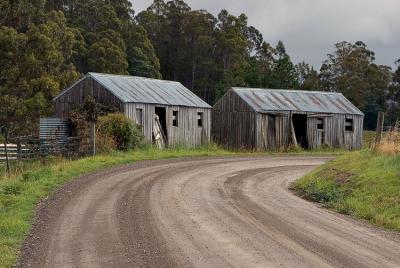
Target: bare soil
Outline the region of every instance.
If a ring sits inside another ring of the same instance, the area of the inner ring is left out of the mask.
[[[262,158],[209,158],[142,162],[101,172],[76,179],[39,204],[35,224],[24,245],[18,267],[232,267],[400,267],[400,239],[396,233],[386,232],[324,209],[293,195],[288,189],[290,183],[330,159],[322,157],[266,157]]]

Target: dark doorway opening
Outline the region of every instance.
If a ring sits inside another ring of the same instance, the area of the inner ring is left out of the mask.
[[[155,114],[159,117],[159,121],[162,129],[164,133],[165,137],[167,137],[167,130],[166,113],[166,108],[164,107],[156,107],[155,110]]]
[[[293,124],[297,142],[301,147],[306,149],[308,148],[307,133],[307,115],[305,114],[293,114],[292,117]]]

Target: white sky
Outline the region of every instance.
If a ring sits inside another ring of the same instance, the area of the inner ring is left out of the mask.
[[[249,19],[249,24],[254,26],[261,31],[266,41],[274,45],[281,39],[284,43],[288,52],[295,63],[303,60],[319,68],[327,53],[333,52],[335,43],[345,40],[351,42],[360,40],[365,42],[369,48],[376,53],[377,63],[394,66],[394,61],[400,58],[400,0],[248,0],[244,1],[232,0],[185,0],[194,9],[205,9],[215,15],[222,9],[226,9],[235,16],[245,12]],[[153,0],[131,0],[136,14],[151,4]]]

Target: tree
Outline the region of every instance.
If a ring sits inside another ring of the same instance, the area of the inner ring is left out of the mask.
[[[328,54],[328,59],[325,60],[321,68],[321,82],[324,90],[331,91],[337,91],[342,93],[353,103],[365,113],[365,124],[368,129],[374,128],[376,115],[379,110],[384,111],[386,104],[385,102],[391,77],[390,67],[375,64],[375,55],[373,51],[369,50],[363,42],[359,41],[354,44],[346,42],[342,42],[335,45],[336,51],[332,54]]]
[[[302,62],[297,65],[296,66],[297,72],[299,76],[299,81],[300,85],[299,89],[304,90],[321,90],[321,83],[318,72],[311,66],[304,62]]]
[[[213,34],[216,23],[216,18],[206,11],[190,11],[185,18],[183,29],[185,33],[184,39],[185,55],[183,55],[183,66],[180,70],[186,85],[204,99],[209,100],[210,96],[209,94],[213,86],[214,75],[217,73],[217,63],[210,57],[214,54],[215,42],[215,38]]]
[[[107,38],[103,38],[96,42],[89,47],[88,52],[88,68],[90,71],[107,73],[116,74],[127,74],[128,64],[126,60],[126,54],[122,49]]]
[[[47,8],[61,10],[68,19],[69,24],[77,30],[77,40],[74,50],[73,62],[81,73],[85,73],[91,71],[121,73],[128,73],[141,76],[159,78],[159,63],[157,59],[152,45],[148,38],[146,33],[142,27],[138,26],[134,18],[134,13],[131,2],[127,0],[118,0],[114,1],[106,0],[52,0],[47,3]]]
[[[60,90],[77,78],[78,74],[73,66],[67,62],[72,55],[72,49],[74,41],[74,32],[68,27],[62,13],[53,11],[48,13],[44,22],[37,25],[31,25],[26,32],[19,32],[13,28],[4,26],[0,27],[0,80],[0,104],[2,111],[0,121],[0,126],[7,129],[8,134],[20,134],[29,133],[37,127],[39,118],[52,113],[51,99],[58,94]]]
[[[272,71],[271,78],[269,82],[269,87],[273,88],[284,89],[295,89],[299,87],[298,76],[296,69],[290,58],[290,56],[286,53],[286,49],[282,41],[279,41],[276,47],[278,58],[275,63]]]
[[[130,75],[145,77],[161,79],[160,67],[160,63],[155,53],[153,46],[147,36],[146,30],[141,26],[136,25],[132,24],[128,24],[124,33],[124,38],[126,42],[127,46],[126,50],[128,66],[128,71]]]
[[[45,12],[44,7],[47,0],[20,0],[16,1],[6,0],[0,0],[0,26],[4,26],[13,28],[20,32],[25,32],[32,26],[38,24],[43,23],[45,19]]]
[[[217,18],[205,10],[192,10],[190,6],[182,0],[155,0],[148,9],[140,13],[136,17],[130,0],[20,0],[16,1],[0,0],[0,104],[3,110],[0,125],[5,126],[11,119],[15,124],[6,128],[18,132],[23,131],[27,133],[36,130],[40,116],[51,115],[51,99],[84,73],[91,71],[132,75],[180,81],[210,104],[215,103],[231,86],[284,87],[293,87],[295,69],[281,41],[276,49],[264,41],[262,34],[254,27],[248,25],[246,14],[235,16],[222,9]]]
[[[394,63],[398,65],[398,66],[396,70],[393,74],[393,79],[391,84],[389,87],[387,102],[387,106],[386,117],[385,117],[387,125],[393,125],[400,122],[400,60],[399,60]]]
[[[227,89],[233,86],[245,86],[246,84],[245,77],[247,68],[249,67],[249,50],[248,46],[250,43],[247,38],[248,34],[247,17],[242,13],[238,18],[230,14],[225,10],[222,10],[219,14],[216,32],[217,38],[216,37],[217,47],[217,58],[218,62],[222,62],[222,67],[223,76],[222,81],[219,82],[216,91],[216,101],[225,94]]]

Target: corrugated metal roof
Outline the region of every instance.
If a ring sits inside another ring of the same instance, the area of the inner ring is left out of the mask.
[[[89,73],[90,76],[110,91],[122,101],[126,103],[144,103],[169,105],[195,107],[212,108],[209,105],[180,83],[178,82],[161,80],[130,76],[116,75],[93,73]]]
[[[178,82],[146,78],[123,75],[118,75],[95,73],[90,72],[87,76],[91,77],[96,81],[107,89],[124,103],[139,103],[156,104],[180,106],[208,108],[212,107],[205,102],[188,89]],[[61,96],[64,92],[69,91],[69,88],[59,95]]]
[[[340,93],[331,92],[309,91],[290,90],[270,89],[237,88],[232,90],[237,93],[243,100],[257,112],[291,111],[323,113],[348,114],[353,114],[362,115],[364,114]]]

